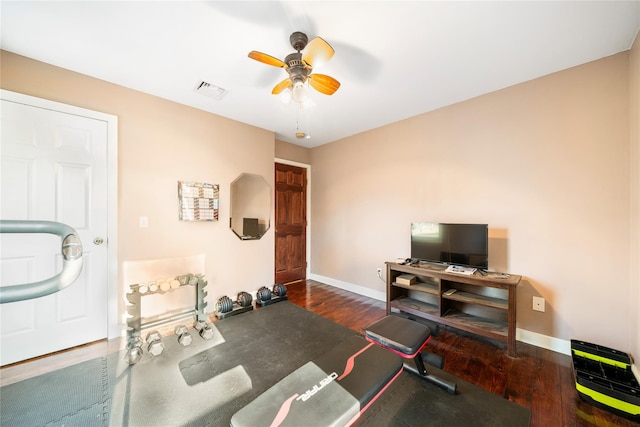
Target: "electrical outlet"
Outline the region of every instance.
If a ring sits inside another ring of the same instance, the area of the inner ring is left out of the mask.
[[[380,276],[381,274],[382,270],[381,268],[377,268],[377,275]]]
[[[544,298],[534,296],[533,299],[533,310],[536,311],[545,312],[545,302]]]

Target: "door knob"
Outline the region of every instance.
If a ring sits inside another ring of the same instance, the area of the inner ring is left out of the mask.
[[[100,237],[96,237],[93,241],[94,244],[96,245],[100,245],[104,243],[104,239]]]

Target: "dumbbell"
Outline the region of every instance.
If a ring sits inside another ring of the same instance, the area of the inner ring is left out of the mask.
[[[176,278],[181,286],[188,285],[194,286],[197,285],[198,281],[198,277],[192,274],[188,274],[180,276]]]
[[[273,293],[278,296],[281,297],[287,294],[287,287],[282,284],[276,283],[273,287]]]
[[[203,321],[196,321],[194,325],[194,329],[196,329],[201,337],[202,338],[206,340],[211,339],[213,336],[214,332],[210,325],[207,322]]]
[[[127,362],[131,365],[138,363],[141,359],[143,355],[143,347],[142,349],[143,341],[139,336],[135,336],[130,338],[127,344],[127,349],[126,358]]]
[[[252,295],[247,292],[242,291],[237,294],[237,299],[236,301],[239,306],[243,307],[247,307],[251,305],[253,299]]]
[[[158,289],[158,284],[154,281],[150,282],[149,281],[148,287],[148,291],[151,292],[156,292]]]
[[[267,301],[271,300],[273,293],[278,297],[282,297],[286,295],[287,291],[287,287],[281,284],[277,283],[273,286],[273,290],[269,290],[268,288],[264,286],[260,288],[257,292],[257,297],[259,301]]]
[[[147,345],[147,349],[148,353],[155,357],[160,355],[164,350],[164,345],[161,340],[162,338],[159,332],[154,330],[149,333],[146,338]]]
[[[227,296],[223,296],[217,301],[216,306],[216,311],[219,313],[226,313],[232,311],[233,307],[233,301]]]
[[[185,325],[179,325],[175,327],[174,332],[177,337],[179,344],[186,347],[192,343],[192,337],[187,328]]]
[[[271,290],[264,286],[257,291],[257,299],[260,301],[267,301],[271,300],[272,295]]]
[[[156,281],[157,285],[161,292],[166,292],[171,289],[171,284],[168,280],[161,278]]]
[[[233,310],[234,302],[227,296],[222,296],[218,301],[216,305],[216,311],[219,313],[225,313],[229,312]],[[241,307],[248,307],[252,305],[253,297],[247,292],[243,291],[238,293],[236,299],[235,303]]]

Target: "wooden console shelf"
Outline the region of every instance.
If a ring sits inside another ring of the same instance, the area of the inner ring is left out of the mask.
[[[505,275],[489,272],[485,276],[476,272],[469,276],[445,271],[446,267],[440,264],[422,263],[418,265],[404,265],[387,261],[387,293],[386,310],[388,315],[393,311],[400,311],[459,329],[506,343],[509,356],[516,357],[516,288],[521,279],[520,275]],[[416,277],[415,283],[411,285],[396,283],[397,276],[408,274]],[[445,294],[452,289],[456,289],[452,294]]]

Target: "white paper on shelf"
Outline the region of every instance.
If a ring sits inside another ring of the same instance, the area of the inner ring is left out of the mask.
[[[450,265],[446,270],[446,272],[448,272],[466,275],[472,275],[477,270],[476,268],[459,266],[455,265]]]

